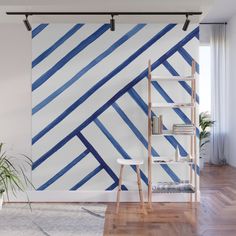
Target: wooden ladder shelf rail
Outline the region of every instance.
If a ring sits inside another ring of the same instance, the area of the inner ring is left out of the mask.
[[[191,108],[191,124],[195,127],[195,131],[194,135],[189,135],[191,136],[190,147],[190,154],[193,159],[194,171],[193,170],[192,161],[189,165],[189,181],[194,187],[195,191],[194,193],[195,197],[194,201],[197,202],[198,183],[197,178],[197,146],[196,129],[197,123],[196,114],[197,116],[196,109],[196,62],[192,60],[191,76],[185,77],[177,76],[173,76],[171,79],[167,77],[166,81],[170,81],[172,78],[175,81],[190,81],[191,85],[191,106],[185,106]],[[151,209],[152,203],[152,165],[153,165],[151,149],[152,147],[152,94],[152,85],[151,87],[152,80],[158,81],[159,80],[163,82],[165,78],[154,76],[152,76],[151,62],[149,59],[148,64],[148,204]],[[193,201],[192,197],[192,193],[190,193],[190,202]]]

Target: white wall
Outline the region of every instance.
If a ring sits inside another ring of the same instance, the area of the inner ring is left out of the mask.
[[[8,148],[12,148],[17,152],[26,154],[31,157],[31,34],[27,32],[23,24],[0,24],[0,36],[1,34],[0,42],[0,97],[0,142],[6,143]]]
[[[235,146],[236,140],[236,112],[235,107],[236,95],[235,91],[236,87],[236,69],[235,71],[236,65],[236,14],[228,23],[227,27],[228,47],[228,60],[229,72],[228,76],[230,77],[229,80],[229,112],[230,110],[229,117],[229,128],[230,126],[229,133],[229,160],[228,160],[230,165],[236,166],[236,144]]]
[[[0,116],[1,121],[0,124],[0,142],[6,143],[10,148],[16,152],[23,153],[31,157],[31,60],[31,34],[27,32],[23,24],[0,24],[0,34],[1,32],[0,45],[0,99],[1,103]],[[62,194],[61,193],[56,196],[60,197],[58,201],[78,201],[79,197],[83,202],[83,198],[88,201],[87,195],[86,191],[84,194],[78,193],[70,193],[70,198],[67,192]],[[37,201],[45,201],[50,200],[51,193],[47,192],[37,192],[37,196],[33,195]],[[100,192],[94,192],[94,199],[97,201]],[[107,197],[108,200],[115,200],[115,193],[112,193],[111,198]],[[104,193],[101,193],[101,198],[103,197]],[[93,193],[89,193],[93,198]],[[181,196],[180,201],[184,200]],[[124,197],[124,200],[129,198]],[[136,197],[136,192],[134,194]]]
[[[31,35],[25,28],[23,24],[13,24],[6,23],[4,24],[0,24],[0,33],[1,37],[0,50],[0,102],[1,106],[0,111],[0,141],[5,143],[18,152],[28,154],[26,155],[31,156]],[[209,43],[209,38],[207,25],[200,25],[200,43]],[[234,16],[234,25],[236,20]]]
[[[0,113],[0,142],[3,142],[18,152],[28,154],[26,155],[31,156],[31,35],[25,28],[23,24],[0,24],[0,33],[1,37],[0,50],[0,102],[1,106]],[[200,43],[209,43],[208,29],[206,25],[200,25]],[[234,17],[234,23],[232,19],[231,24],[236,24],[236,17]],[[235,38],[235,31],[234,36]]]

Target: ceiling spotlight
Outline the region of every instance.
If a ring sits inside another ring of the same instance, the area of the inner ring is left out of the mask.
[[[111,31],[115,31],[115,19],[113,19],[113,15],[111,15],[112,19],[111,17],[110,24],[110,29]]]
[[[26,19],[23,20],[25,26],[28,31],[31,31],[32,29],[32,28],[29,21],[28,20],[28,15],[25,15]]]
[[[188,18],[188,14],[186,14],[186,19],[182,29],[183,31],[187,31],[188,27],[190,23],[190,20]]]

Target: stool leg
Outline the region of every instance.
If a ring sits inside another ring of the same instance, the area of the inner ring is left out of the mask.
[[[117,215],[119,211],[120,197],[121,187],[122,181],[122,177],[124,165],[121,165],[120,171],[119,182],[117,194],[116,209],[116,210]]]
[[[137,174],[137,178],[139,193],[140,200],[142,208],[143,213],[145,213],[144,205],[143,196],[141,181],[140,173],[140,169],[139,165],[136,165]]]

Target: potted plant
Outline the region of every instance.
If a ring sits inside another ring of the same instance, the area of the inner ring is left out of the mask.
[[[210,138],[211,132],[210,134],[210,129],[213,125],[216,122],[212,120],[211,121],[211,117],[209,113],[210,112],[202,112],[199,114],[199,118],[200,134],[199,138],[200,146],[200,168],[201,170],[204,166],[204,156],[206,149],[205,151],[206,144],[210,142]]]
[[[3,143],[0,143],[0,210],[2,207],[3,201],[3,197],[4,193],[9,201],[9,192],[11,192],[15,197],[17,193],[17,192],[22,191],[20,192],[25,192],[27,186],[32,184],[25,173],[26,168],[26,164],[31,166],[31,161],[28,157],[24,155],[16,156],[9,155],[6,151],[3,151]]]

